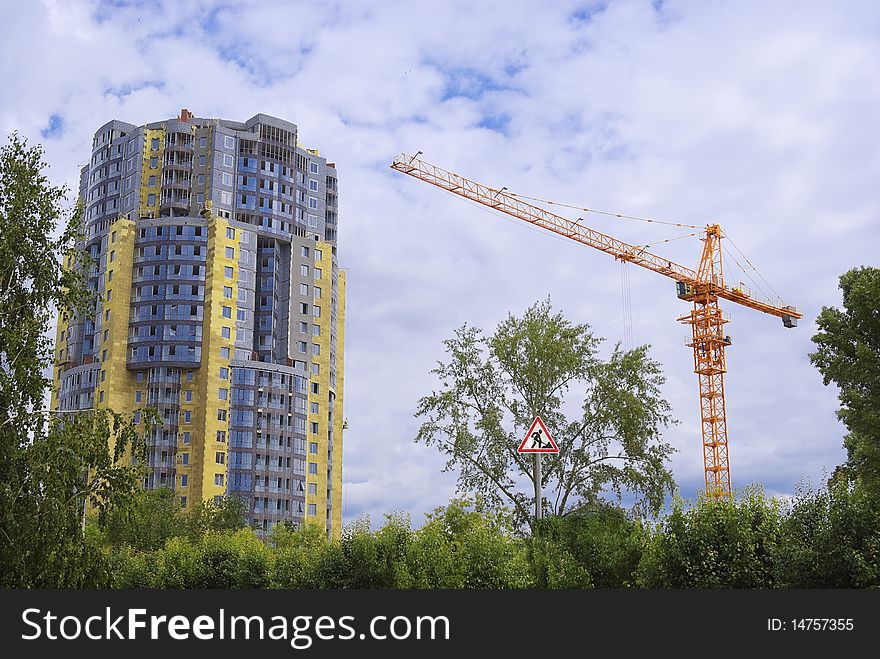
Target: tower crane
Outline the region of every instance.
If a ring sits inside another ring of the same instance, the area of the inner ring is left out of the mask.
[[[632,263],[675,280],[678,298],[692,303],[692,310],[676,320],[691,326],[691,337],[686,345],[693,348],[694,370],[698,377],[706,492],[709,497],[719,498],[731,495],[731,489],[724,379],[726,371],[725,348],[732,342],[723,329],[727,322],[718,303],[721,299],[781,318],[785,327],[794,328],[802,314],[793,306],[778,305],[754,296],[742,287],[728,285],[724,279],[721,244],[724,234],[718,224],[706,225],[702,238],[703,246],[696,270],[680,265],[651,252],[585,226],[582,219],[572,220],[524,201],[504,188],[499,190],[468,179],[419,159],[413,155],[401,154],[392,161],[391,168],[452,193],[606,253],[623,262]]]

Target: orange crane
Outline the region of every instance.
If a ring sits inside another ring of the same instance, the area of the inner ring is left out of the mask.
[[[782,306],[754,297],[742,287],[730,287],[724,280],[721,245],[723,234],[719,224],[705,226],[701,256],[696,271],[649,252],[646,248],[633,245],[585,226],[579,220],[572,220],[523,201],[505,188],[499,190],[470,180],[419,159],[415,156],[401,154],[393,160],[391,168],[470,200],[609,254],[621,261],[635,264],[675,280],[678,297],[693,304],[692,311],[676,320],[691,325],[691,339],[687,345],[693,348],[694,372],[698,375],[706,491],[708,496],[718,498],[731,495],[728,435],[724,393],[725,349],[732,342],[723,330],[726,323],[718,302],[722,299],[781,318],[785,327],[794,328],[802,314],[793,306]]]

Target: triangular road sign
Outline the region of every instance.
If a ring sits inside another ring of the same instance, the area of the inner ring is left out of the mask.
[[[548,453],[555,454],[560,451],[540,417],[536,416],[520,445],[518,449],[518,453]]]

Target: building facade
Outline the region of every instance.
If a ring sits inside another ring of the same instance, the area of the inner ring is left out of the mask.
[[[67,267],[88,267],[88,283],[99,296],[93,313],[59,318],[52,407],[64,410],[107,408],[122,412],[155,409],[163,423],[150,432],[144,488],[173,487],[183,506],[233,495],[245,499],[253,526],[263,535],[280,521],[319,523],[332,535],[340,534],[341,520],[345,274],[337,264],[337,176],[335,166],[316,151],[298,146],[296,125],[261,113],[244,122],[197,118],[184,109],[178,118],[137,126],[113,120],[96,131],[89,164],[82,168],[80,184],[85,234],[77,250],[92,258],[68,261]]]

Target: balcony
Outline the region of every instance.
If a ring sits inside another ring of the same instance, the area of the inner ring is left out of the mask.
[[[168,169],[177,169],[187,171],[191,170],[192,166],[192,154],[188,152],[174,150],[176,151],[166,151],[163,163],[163,168]]]
[[[193,138],[191,134],[180,132],[174,132],[167,134],[165,140],[165,146],[166,150],[172,150],[191,151],[193,147]]]
[[[190,194],[188,190],[180,189],[164,189],[160,201],[160,207],[165,206],[175,206],[188,208],[190,203]]]
[[[162,182],[163,187],[168,187],[189,189],[191,182],[191,177],[188,170],[170,170],[165,172]]]

